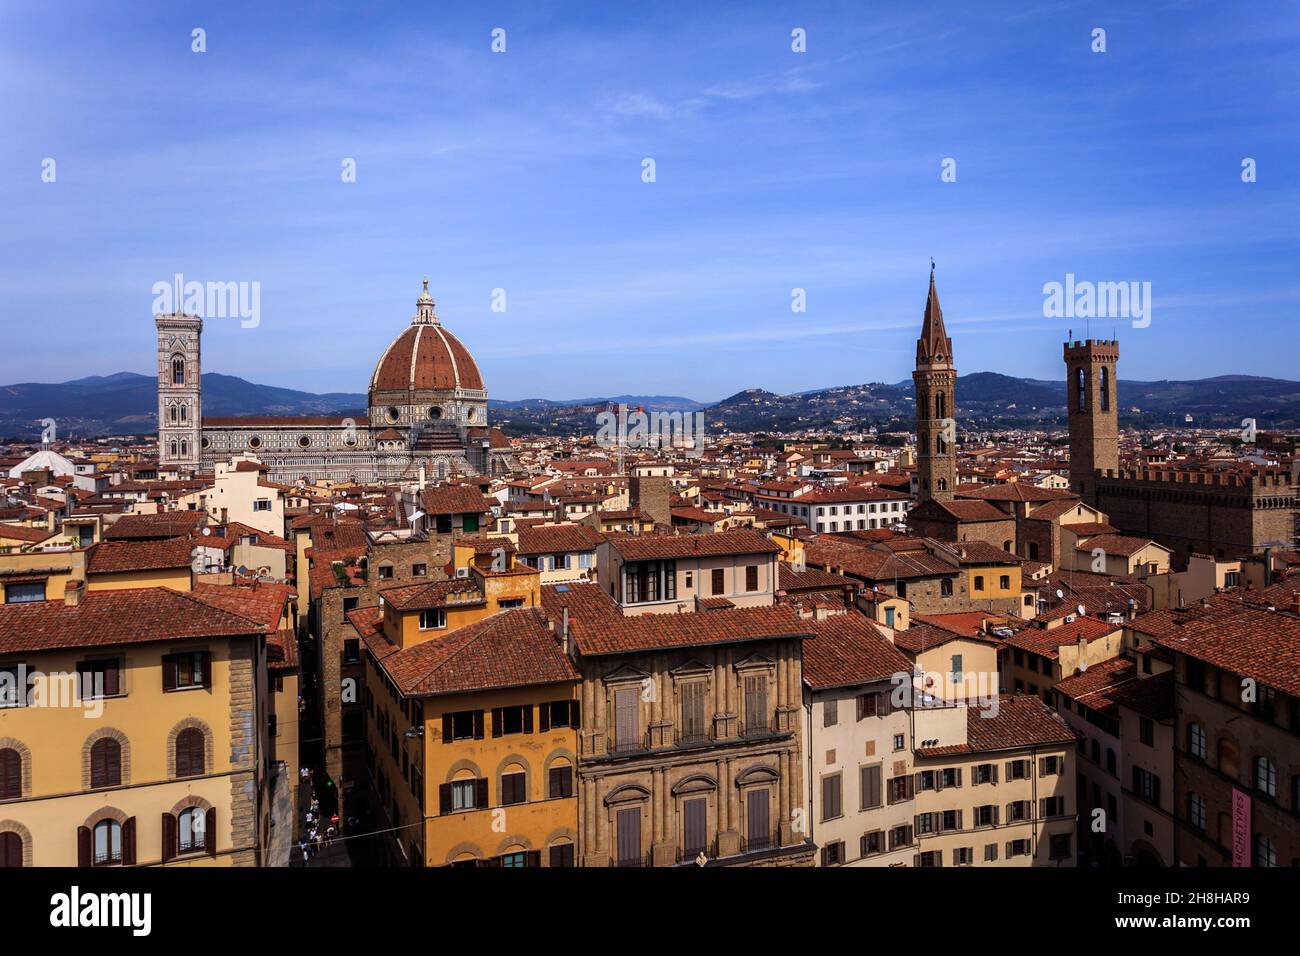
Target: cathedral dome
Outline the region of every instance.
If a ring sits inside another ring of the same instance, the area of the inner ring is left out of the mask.
[[[388,347],[379,359],[370,383],[370,391],[444,390],[461,389],[480,390],[484,388],[479,369],[467,348],[441,324],[434,311],[434,302],[428,291],[428,280],[424,279],[424,289],[417,302],[417,311],[409,326]]]

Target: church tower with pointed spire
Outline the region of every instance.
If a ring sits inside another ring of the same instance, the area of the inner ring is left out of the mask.
[[[952,500],[957,481],[955,447],[955,385],[957,373],[953,364],[952,341],[946,333],[936,288],[933,261],[921,333],[916,350],[916,366],[913,374],[917,425],[917,465],[918,493],[921,500]]]

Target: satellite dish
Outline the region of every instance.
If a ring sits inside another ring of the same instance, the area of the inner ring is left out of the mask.
[[[208,527],[204,527],[202,530],[202,534],[205,536],[209,536],[211,533],[211,529]]]
[[[1063,599],[1064,595],[1063,590],[1058,588],[1055,592],[1057,599]]]
[[[1078,615],[1082,616],[1086,614],[1086,610],[1084,604],[1078,604],[1077,607]]]

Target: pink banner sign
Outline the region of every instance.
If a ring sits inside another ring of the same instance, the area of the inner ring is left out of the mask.
[[[1232,866],[1237,867],[1249,867],[1251,863],[1251,799],[1248,794],[1234,787],[1232,793],[1232,847],[1233,857]]]

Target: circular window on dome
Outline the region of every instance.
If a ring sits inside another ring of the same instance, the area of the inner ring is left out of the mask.
[[[434,406],[429,409],[428,413],[430,419],[440,419],[444,413],[440,407]]]
[[[248,443],[249,447],[256,449],[261,447],[263,441],[257,436],[255,435],[249,438]]]
[[[302,435],[298,440],[298,445],[303,448],[306,448],[310,446],[311,442],[310,438],[306,435]]]
[[[399,409],[397,407],[391,406],[386,409],[386,417],[391,422],[395,422],[399,420],[401,414]]]

